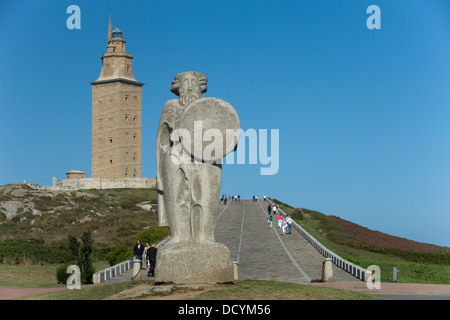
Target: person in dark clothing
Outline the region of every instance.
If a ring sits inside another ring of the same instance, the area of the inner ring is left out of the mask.
[[[270,215],[272,210],[272,208],[270,204],[269,203],[267,210],[268,210],[268,214]]]
[[[144,252],[144,245],[141,244],[139,239],[137,242],[135,246],[134,247],[134,256],[138,259],[142,261],[142,256]]]
[[[148,277],[154,277],[154,272],[156,261],[157,248],[156,248],[154,243],[151,245],[153,246],[148,249],[147,250],[147,259],[149,260],[150,268],[148,273]]]

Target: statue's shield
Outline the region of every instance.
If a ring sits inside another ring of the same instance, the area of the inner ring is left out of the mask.
[[[208,163],[217,162],[231,152],[236,148],[240,133],[240,121],[237,113],[233,106],[222,99],[207,97],[192,102],[184,111],[179,123],[179,134],[182,147],[188,154],[193,156],[198,161],[203,161]]]

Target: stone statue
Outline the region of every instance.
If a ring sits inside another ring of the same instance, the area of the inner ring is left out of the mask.
[[[234,277],[230,251],[223,244],[215,242],[214,235],[219,202],[222,170],[221,159],[236,148],[238,135],[231,139],[226,139],[227,130],[239,133],[240,125],[239,118],[234,108],[226,101],[216,98],[206,98],[201,95],[207,91],[207,77],[201,73],[189,71],[176,75],[170,89],[179,98],[167,101],[162,111],[158,128],[156,153],[157,161],[157,177],[156,184],[158,195],[158,213],[160,226],[169,226],[171,241],[159,249],[156,261],[155,282],[196,283],[203,282],[231,282]],[[205,140],[211,141],[211,136],[215,137],[213,143],[206,145]]]

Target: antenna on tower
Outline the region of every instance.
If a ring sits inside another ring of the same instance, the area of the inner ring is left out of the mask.
[[[111,10],[110,13],[108,28],[108,45],[110,40],[111,40],[112,34],[112,29],[111,14]]]

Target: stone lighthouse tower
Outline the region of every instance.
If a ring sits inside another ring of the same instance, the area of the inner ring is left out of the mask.
[[[138,82],[134,77],[132,65],[133,56],[125,50],[126,41],[122,31],[117,27],[113,31],[109,20],[107,47],[107,52],[102,55],[102,67],[100,75],[96,81],[90,82],[92,86],[92,177],[107,178],[137,178],[142,176],[142,87],[144,83]]]

